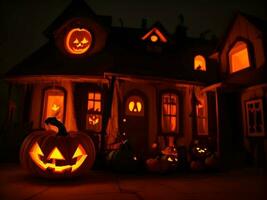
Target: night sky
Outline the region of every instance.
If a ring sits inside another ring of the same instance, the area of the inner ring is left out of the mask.
[[[238,10],[257,16],[267,20],[267,9],[263,5],[263,0],[233,0],[229,1],[223,0],[212,1],[208,0],[166,0],[162,1],[156,0],[93,0],[85,0],[98,15],[109,15],[113,16],[113,25],[119,25],[119,18],[123,18],[124,26],[129,27],[136,27],[140,26],[142,18],[148,18],[148,26],[159,20],[171,34],[178,22],[178,15],[182,13],[185,19],[185,23],[188,27],[188,33],[192,36],[197,36],[202,32],[209,29],[219,37],[223,34],[234,12]],[[71,0],[0,0],[0,74],[5,72],[11,66],[22,60],[36,50],[48,40],[42,35],[43,30],[61,13]]]

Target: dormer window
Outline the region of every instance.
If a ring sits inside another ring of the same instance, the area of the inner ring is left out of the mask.
[[[152,42],[154,43],[157,42],[166,43],[167,41],[167,39],[165,35],[157,28],[152,28],[150,31],[145,34],[142,38],[143,41],[144,39],[144,41],[148,39]]]
[[[206,71],[206,62],[205,58],[201,55],[197,55],[196,57],[195,55],[194,62],[194,70],[205,71]]]
[[[245,42],[239,41],[232,47],[232,48],[229,53],[229,59],[230,69],[230,73],[233,73],[244,69],[250,67],[249,53],[247,44]]]

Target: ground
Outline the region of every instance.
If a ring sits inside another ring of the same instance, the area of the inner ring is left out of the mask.
[[[222,172],[203,174],[190,173],[161,175],[156,174],[138,174],[134,175],[124,174],[116,174],[111,172],[101,171],[93,171],[81,178],[67,181],[44,180],[31,177],[17,165],[7,165],[0,164],[0,200],[11,200],[15,199],[24,200],[40,200],[44,199],[49,200],[55,199],[74,200],[86,199],[97,200],[114,200],[118,199],[129,200],[147,200],[151,199],[155,200],[159,199],[173,200],[171,199],[188,200],[216,200],[240,200],[261,200],[266,199],[267,195],[266,187],[267,183],[267,173],[260,170],[250,169],[238,169]]]

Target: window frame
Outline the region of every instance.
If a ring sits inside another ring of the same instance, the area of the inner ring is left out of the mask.
[[[237,37],[235,41],[229,46],[226,56],[227,56],[227,62],[228,74],[236,74],[240,72],[247,71],[245,70],[250,70],[251,68],[255,68],[255,60],[253,44],[248,39],[241,37]],[[230,53],[231,51],[235,46],[238,42],[242,42],[246,44],[248,52],[248,57],[250,65],[250,66],[240,70],[233,72],[232,73],[231,66],[231,62]]]
[[[248,137],[261,137],[265,136],[265,119],[266,113],[264,113],[264,102],[262,98],[257,98],[259,99],[252,99],[245,102],[245,114],[246,128],[246,132]],[[261,114],[261,118],[263,126],[263,130],[260,132],[255,132],[253,133],[249,131],[249,111],[248,113],[249,107],[248,109],[249,104],[254,104],[256,103],[260,103]]]
[[[159,95],[158,100],[159,98],[158,105],[158,131],[159,129],[158,134],[160,136],[173,136],[178,137],[182,136],[182,128],[183,124],[181,123],[182,111],[182,100],[180,92],[176,90],[164,90],[160,92]],[[178,107],[178,111],[176,111],[176,118],[177,116],[176,123],[177,123],[176,126],[178,125],[177,130],[176,132],[163,132],[162,125],[162,109],[163,103],[162,99],[164,94],[169,94],[176,95],[178,101],[177,105]]]
[[[93,89],[88,89],[86,93],[86,104],[85,119],[86,117],[85,126],[85,130],[88,131],[99,133],[102,132],[103,128],[103,92],[99,91],[101,90]],[[92,129],[88,128],[88,120],[89,115],[100,115],[101,120],[100,124],[101,124],[100,130]],[[88,105],[90,100],[93,101],[94,104],[92,105],[94,106],[96,101],[98,102],[100,101],[100,106],[101,110],[100,112],[94,111],[89,111],[88,109]],[[98,93],[101,95],[100,100],[92,99],[89,99],[89,93],[94,93],[94,97],[95,99],[95,94]]]
[[[198,121],[200,118],[198,114],[198,110],[197,110],[198,105],[195,105],[196,119],[196,130],[197,136],[201,137],[205,137],[209,136],[209,123],[208,119],[209,119],[208,113],[209,115],[208,108],[208,98],[206,93],[202,94],[204,95],[204,104],[205,108],[204,110],[205,114],[204,112],[204,117],[203,117],[205,120],[206,132],[200,133],[199,130]]]
[[[67,92],[65,88],[64,87],[56,86],[51,86],[43,88],[42,92],[41,107],[40,113],[41,111],[39,126],[40,128],[44,128],[44,120],[46,120],[42,118],[44,118],[44,112],[47,107],[48,106],[43,104],[48,101],[45,99],[46,95],[46,91],[47,92],[50,90],[55,90],[55,91],[57,90],[63,92],[64,98],[64,102],[63,100],[64,107],[62,123],[65,123],[66,115],[67,96]]]

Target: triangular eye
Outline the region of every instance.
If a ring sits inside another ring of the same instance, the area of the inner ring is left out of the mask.
[[[30,151],[30,153],[35,153],[33,154],[44,156],[44,155],[38,143],[36,142],[32,147]]]
[[[73,43],[76,44],[80,43],[78,42],[80,41],[76,38]]]
[[[88,40],[86,38],[82,38],[84,39],[80,42],[83,44],[84,44],[88,43]]]
[[[86,152],[82,146],[83,145],[78,145],[78,146],[72,158],[76,158],[84,155],[87,155]]]
[[[48,156],[49,161],[50,159],[61,160],[65,160],[65,159],[57,147],[55,147]]]

